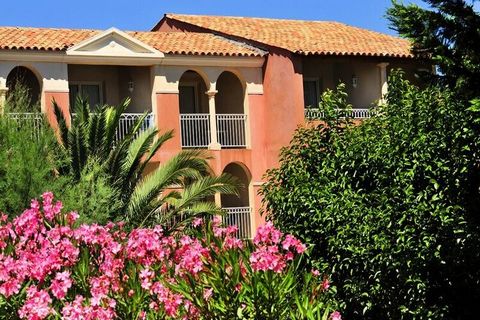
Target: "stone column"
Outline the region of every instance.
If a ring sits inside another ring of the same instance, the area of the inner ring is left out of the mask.
[[[380,71],[380,95],[381,93],[380,103],[383,104],[385,103],[385,98],[388,92],[388,86],[387,79],[388,81],[387,74],[387,67],[390,63],[381,63],[377,65],[379,67]]]
[[[218,91],[207,91],[206,93],[208,97],[209,105],[209,111],[210,131],[210,135],[211,141],[208,147],[211,150],[220,150],[222,146],[218,143],[217,134],[216,109],[215,104],[215,95]]]
[[[8,88],[4,87],[6,88],[0,88],[0,114],[3,114],[6,100],[6,95],[8,91]]]

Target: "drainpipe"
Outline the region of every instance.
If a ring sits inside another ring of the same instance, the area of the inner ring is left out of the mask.
[[[218,142],[217,135],[216,111],[215,100],[215,96],[217,92],[218,91],[207,91],[206,93],[208,97],[209,106],[209,110],[210,132],[210,137],[211,141],[208,147],[211,150],[221,150],[221,146]]]

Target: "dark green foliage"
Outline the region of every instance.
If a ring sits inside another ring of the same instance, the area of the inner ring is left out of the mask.
[[[111,185],[109,176],[104,172],[103,167],[98,160],[92,158],[87,162],[78,179],[67,175],[57,180],[52,190],[59,199],[63,199],[62,202],[66,211],[76,211],[80,215],[78,223],[90,223],[105,224],[109,222],[113,214],[119,211],[121,207],[120,197],[118,190]]]
[[[423,9],[414,4],[405,5],[393,0],[393,7],[388,10],[388,17],[394,29],[401,35],[413,41],[413,52],[420,57],[430,57],[439,68],[440,73],[433,78],[471,98],[480,96],[480,52],[479,48],[480,38],[480,15],[475,10],[473,5],[477,0],[470,1],[460,0],[424,0],[430,5],[431,9]]]
[[[352,126],[332,118],[314,128],[303,128],[298,130],[289,148],[283,149],[280,168],[269,171],[267,175],[269,181],[262,190],[269,217],[283,231],[292,233],[315,246],[313,254],[315,262],[329,268],[340,297],[347,304],[345,319],[470,319],[476,316],[476,303],[480,301],[479,246],[479,153],[478,116],[480,102],[468,108],[468,104],[456,98],[451,92],[433,87],[422,90],[415,88],[397,74],[390,80],[386,106],[379,108],[376,116],[359,126]],[[323,95],[322,105],[327,109],[347,108],[342,93],[328,92]]]
[[[52,156],[52,152],[56,146],[55,136],[43,119],[35,120],[23,119],[14,119],[8,116],[8,112],[4,115],[0,115],[0,211],[7,213],[17,214],[21,213],[24,208],[28,208],[32,198],[35,198],[45,191],[45,187],[51,185],[56,179],[54,171],[58,159]]]

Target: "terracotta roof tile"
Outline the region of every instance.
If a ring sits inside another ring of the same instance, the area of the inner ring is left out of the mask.
[[[164,53],[171,54],[202,55],[240,56],[261,56],[265,53],[251,46],[208,33],[194,33],[172,32],[129,32],[130,35]]]
[[[354,55],[400,57],[413,57],[410,51],[410,43],[406,40],[396,37],[336,22],[274,19],[214,16],[166,14],[165,18],[179,21],[228,35],[245,39],[275,47],[282,48],[295,53],[305,55]]]
[[[69,47],[86,39],[98,33],[96,30],[68,29],[33,28],[25,27],[0,27],[0,49],[36,50],[41,50],[58,51],[65,50]]]
[[[263,52],[250,46],[208,33],[191,33],[167,32],[127,32],[128,34],[164,53],[173,54],[198,55],[248,56],[263,56]],[[0,49],[23,50],[62,51],[101,32],[100,30],[67,29],[31,28],[21,27],[0,27]]]

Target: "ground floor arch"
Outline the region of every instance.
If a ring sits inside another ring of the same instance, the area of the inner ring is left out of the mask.
[[[223,173],[229,174],[238,179],[239,185],[239,195],[233,195],[221,194],[221,204],[226,213],[224,220],[227,225],[235,225],[239,228],[238,236],[242,238],[250,238],[252,229],[251,224],[252,219],[251,218],[252,210],[250,202],[251,186],[251,175],[248,169],[243,164],[237,163],[230,163],[224,168]]]
[[[36,111],[40,111],[41,88],[41,84],[38,78],[32,70],[23,66],[17,66],[10,71],[6,80],[6,85],[8,89],[6,96],[7,103],[11,109],[22,109],[20,111],[29,112]]]

